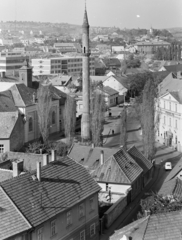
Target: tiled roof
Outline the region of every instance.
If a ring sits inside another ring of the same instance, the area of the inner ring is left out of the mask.
[[[169,73],[165,79],[164,77],[164,79],[159,85],[159,94],[160,96],[166,93],[167,92],[176,92],[180,90],[182,90],[182,80],[180,79],[174,78],[173,74],[171,72],[170,75]]]
[[[134,146],[133,146],[127,151],[130,155],[137,163],[143,170],[144,174],[145,173],[152,168],[153,165],[152,164],[148,159],[146,159],[144,155]]]
[[[119,94],[119,92],[108,86],[103,86],[103,91],[106,93],[111,96],[117,94]]]
[[[0,239],[6,239],[11,237],[15,235],[28,230],[32,228],[31,226],[26,220],[13,203],[9,198],[2,188],[1,186],[0,188],[0,232]]]
[[[4,181],[8,179],[11,179],[13,176],[13,171],[12,170],[2,169],[0,167],[0,182]]]
[[[121,65],[120,61],[116,58],[106,58],[102,59],[102,60],[107,67],[115,66],[116,67],[121,67]]]
[[[165,69],[169,72],[174,72],[175,73],[179,71],[182,71],[182,64],[178,64],[174,65],[164,66]]]
[[[120,149],[120,150],[113,154],[110,158],[105,161],[103,165],[99,166],[91,175],[98,181],[111,182],[120,183],[131,184],[139,177],[143,170],[123,148]]]
[[[124,235],[128,237],[132,237],[132,240],[141,240],[143,235],[144,235],[145,229],[146,231],[146,226],[148,222],[148,218],[150,217],[145,217],[147,218],[142,218],[135,221],[118,230],[116,230],[114,234],[110,237],[110,240],[121,240],[123,236]],[[136,237],[136,232],[138,236],[139,235],[137,239]]]
[[[14,104],[13,98],[11,92],[12,91],[6,90],[8,91],[0,92],[0,112],[13,112],[17,111],[17,107],[15,107],[15,102]]]
[[[50,80],[53,86],[57,86],[62,85],[60,86],[65,85],[65,87],[71,78],[71,76],[65,75],[60,75],[62,76],[57,76],[53,78]]]
[[[158,193],[163,195],[165,196],[169,195],[173,195],[173,196],[178,198],[182,198],[182,180],[179,179],[179,178],[175,178],[167,182],[164,182],[161,188]]]
[[[16,123],[19,116],[19,115],[18,111],[14,112],[0,112],[0,138],[9,138],[14,128]]]
[[[123,235],[127,236],[128,238],[130,237],[134,240],[174,240],[181,239],[182,214],[182,211],[172,211],[174,212],[169,212],[160,214],[152,215],[145,218],[140,219],[128,225],[121,229],[116,231],[110,238],[110,240],[118,240],[122,239]]]
[[[181,235],[182,217],[182,211],[175,211],[173,212],[172,212],[160,214],[150,216],[144,237],[143,239],[146,240],[154,240],[158,239],[163,240],[174,240],[181,239]]]
[[[106,160],[119,150],[116,148],[110,148],[96,147],[92,148],[91,146],[83,146],[75,143],[72,147],[68,155],[73,159],[81,164],[85,166],[91,167],[97,165],[94,163],[99,162],[96,160],[99,160],[101,155],[101,150],[103,150],[104,158]]]
[[[0,184],[4,190],[25,217],[30,223],[31,225],[35,227],[41,224],[51,218],[73,206],[81,201],[98,192],[100,189],[99,185],[93,180],[85,168],[68,157],[60,158],[60,161],[51,162],[50,164],[41,168],[41,181],[35,180],[31,177],[36,172],[30,172],[23,174],[19,176],[6,181],[0,183]]]

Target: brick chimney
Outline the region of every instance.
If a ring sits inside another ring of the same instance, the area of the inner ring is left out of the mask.
[[[49,162],[49,158],[48,154],[43,154],[43,166],[46,166]]]
[[[103,165],[104,161],[104,152],[105,151],[101,150],[100,155],[100,165]]]
[[[41,181],[41,162],[37,162],[37,177],[38,181]]]
[[[19,176],[19,175],[23,170],[23,160],[16,160],[12,162],[13,168],[13,177],[15,177]]]
[[[54,149],[52,150],[51,151],[51,159],[52,163],[54,161],[56,161],[56,150]]]

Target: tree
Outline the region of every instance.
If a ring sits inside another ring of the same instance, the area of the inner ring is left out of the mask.
[[[102,136],[101,136],[103,129],[104,122],[105,104],[104,96],[103,96],[102,92],[97,89],[97,90],[94,91],[91,98],[91,132],[92,142],[95,146],[99,146],[102,145]]]
[[[66,104],[65,102],[64,117],[64,125],[65,135],[68,139],[69,142],[71,142],[71,139],[74,137],[75,133],[76,117],[76,103],[74,98],[68,95],[67,94]]]
[[[152,192],[152,196],[144,200],[141,200],[140,204],[141,208],[141,210],[137,215],[138,218],[144,217],[145,215],[145,211],[149,211],[150,213],[150,215],[162,213],[165,213],[182,209],[182,199],[175,198],[174,196],[165,196],[153,193]]]
[[[50,114],[52,98],[51,89],[50,90],[51,84],[44,82],[45,83],[40,83],[39,86],[37,93],[37,100],[38,98],[37,108],[38,120],[40,133],[42,137],[43,142],[46,143],[47,143],[49,135],[50,125]]]
[[[125,105],[121,113],[120,114],[120,145],[124,147],[124,148],[128,147],[126,146],[127,144],[127,113]]]
[[[158,84],[161,82],[162,76],[158,76],[158,75],[154,73],[147,72],[145,73],[137,74],[131,78],[130,79],[130,87],[131,89],[136,91],[137,95],[138,96],[134,99],[136,100],[134,106],[135,112],[136,110],[137,117],[141,124],[143,141],[144,152],[145,156],[149,159],[152,159],[154,155],[156,150],[155,147],[155,137],[156,131],[158,127],[159,117],[156,110],[158,94]]]
[[[144,154],[147,158],[148,159],[152,160],[152,159],[156,152],[155,143],[155,133],[156,135],[155,128],[155,102],[156,94],[155,87],[153,81],[153,79],[148,79],[148,80],[145,85],[143,93],[141,108],[141,124],[143,140],[143,144]]]

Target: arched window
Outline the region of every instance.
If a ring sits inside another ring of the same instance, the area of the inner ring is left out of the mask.
[[[52,124],[55,124],[56,122],[56,115],[54,110],[52,113]]]
[[[28,121],[29,125],[29,132],[32,132],[33,130],[33,118],[31,116],[29,119],[29,123]]]
[[[84,53],[86,53],[86,48],[84,46]]]

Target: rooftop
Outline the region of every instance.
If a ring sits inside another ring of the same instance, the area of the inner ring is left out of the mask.
[[[9,197],[14,203],[20,211],[30,223],[34,227],[35,227],[63,212],[87,198],[100,191],[100,187],[91,177],[85,168],[68,157],[64,157],[57,161],[52,162],[45,166],[41,167],[41,181],[37,180],[32,176],[36,174],[35,171],[28,172],[8,180],[1,182],[0,184],[3,189]]]
[[[0,129],[1,129],[0,133],[0,137],[1,139],[5,139],[10,138],[12,132],[14,128],[16,123],[19,116],[19,112],[17,111],[13,112],[0,112]]]

